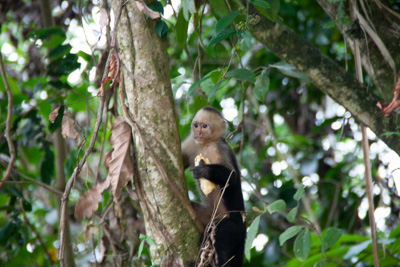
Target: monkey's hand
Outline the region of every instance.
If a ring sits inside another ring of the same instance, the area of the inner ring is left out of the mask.
[[[205,196],[208,196],[215,188],[215,184],[212,182],[204,178],[204,177],[208,177],[208,169],[206,164],[210,164],[208,159],[203,157],[202,154],[196,156],[195,161],[195,167],[190,170],[193,171],[193,175],[195,179],[199,179],[200,187],[201,191],[203,192]]]

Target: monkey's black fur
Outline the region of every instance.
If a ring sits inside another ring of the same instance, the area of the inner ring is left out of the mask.
[[[218,259],[218,266],[237,267],[243,266],[244,247],[246,235],[246,227],[244,219],[244,203],[242,193],[240,175],[239,169],[233,152],[230,150],[229,154],[230,158],[229,161],[234,165],[234,170],[231,170],[224,166],[219,164],[205,164],[203,160],[201,160],[199,166],[192,168],[194,179],[205,178],[220,186],[221,190],[226,186],[227,186],[223,195],[221,205],[225,205],[227,212],[224,218],[216,218],[218,221],[215,234],[215,247]]]

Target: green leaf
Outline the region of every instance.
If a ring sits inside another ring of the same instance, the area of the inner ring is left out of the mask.
[[[155,4],[148,5],[149,8],[154,11],[157,12],[162,13],[160,14],[164,15],[164,8],[161,2],[157,1],[155,2],[153,3]]]
[[[216,84],[214,86],[211,90],[209,94],[208,95],[208,102],[215,93],[222,83],[223,82],[222,80],[220,81]]]
[[[322,240],[321,251],[324,252],[331,246],[336,242],[338,241],[342,234],[342,230],[334,228],[329,228],[331,229],[328,229],[325,235]]]
[[[269,0],[265,1],[261,0],[252,0],[251,2],[255,5],[256,9],[263,15],[265,16],[272,21],[275,21],[278,15],[280,7],[280,3],[279,0]]]
[[[201,79],[195,82],[190,86],[188,90],[187,95],[188,96],[194,91],[197,86],[198,86],[203,82],[213,76],[219,75],[217,74],[221,71],[217,70],[215,70],[211,72],[206,75]]]
[[[251,0],[251,3],[255,6],[266,10],[271,8],[270,4],[264,0]]]
[[[53,60],[64,56],[68,54],[72,48],[71,45],[67,44],[66,45],[62,45],[58,46],[52,50],[50,52],[48,56],[51,60]]]
[[[269,205],[267,207],[268,212],[271,214],[275,212],[282,211],[284,211],[286,209],[286,205],[285,201],[280,199],[280,200],[275,201]]]
[[[239,11],[232,11],[231,13],[221,18],[216,24],[215,29],[215,33],[217,34],[226,28],[240,13]]]
[[[294,244],[294,253],[297,259],[303,262],[307,259],[310,251],[311,245],[311,235],[309,229],[304,229],[306,230],[301,231],[299,235],[297,237]]]
[[[265,70],[263,70],[260,75],[258,75],[256,79],[255,86],[253,89],[253,93],[257,100],[264,102],[266,98],[266,95],[268,91],[270,82],[269,76],[267,74]]]
[[[299,201],[300,201],[301,198],[303,194],[305,189],[304,188],[302,184],[300,184],[299,187],[296,192],[294,196],[293,195],[294,200]]]
[[[88,54],[82,51],[78,51],[80,52],[77,52],[77,55],[85,60],[85,61],[90,62],[91,60],[91,55]]]
[[[48,38],[49,36],[56,35],[65,36],[65,34],[61,27],[57,26],[57,27],[46,28],[44,29],[40,29],[33,31],[30,35],[29,33],[29,37],[37,38],[42,40]]]
[[[251,34],[249,31],[245,31],[240,34],[241,39],[239,43],[239,46],[242,51],[245,51],[250,50],[251,46],[252,35]]]
[[[141,256],[144,246],[145,240],[142,240],[138,249],[138,252],[137,253],[139,258]]]
[[[245,255],[248,261],[250,261],[251,257],[250,251],[252,246],[252,244],[258,232],[259,225],[260,221],[261,215],[258,215],[253,221],[251,224],[247,233],[247,237],[245,243]]]
[[[279,236],[279,242],[281,247],[287,240],[288,240],[298,234],[301,229],[305,226],[297,225],[289,228]]]
[[[184,18],[185,18],[188,22],[190,17],[189,14],[194,14],[196,11],[195,7],[195,3],[194,0],[182,0],[182,4],[181,4],[183,11]]]
[[[196,112],[202,108],[206,106],[208,106],[207,98],[203,95],[201,95],[203,94],[199,95],[194,98],[194,102],[193,105]]]
[[[293,223],[296,217],[298,211],[298,207],[293,208],[290,212],[289,212],[287,216],[287,220],[292,223]]]
[[[188,27],[189,23],[188,20],[186,20],[183,14],[183,10],[181,9],[178,15],[178,16],[175,28],[176,37],[178,45],[182,48],[185,46],[187,38],[188,32]]]
[[[269,65],[269,67],[272,67],[277,69],[287,76],[299,79],[302,83],[310,83],[310,80],[308,76],[301,72],[297,70],[294,66],[283,61],[277,62],[279,63]]]
[[[163,21],[158,21],[155,26],[155,30],[158,35],[164,40],[166,40],[168,29],[168,28],[167,24]]]
[[[51,76],[55,77],[59,77],[62,75],[67,75],[69,74],[80,67],[80,63],[78,63],[78,56],[75,54],[69,54],[64,58],[59,58],[56,60],[50,63],[48,67],[48,74]]]
[[[254,73],[251,71],[247,69],[234,69],[232,70],[231,70],[224,76],[229,77],[233,77],[237,79],[237,80],[248,81],[252,83],[253,83],[256,81],[256,77]]]
[[[228,28],[230,29],[226,29],[216,34],[210,41],[207,47],[212,46],[224,40],[237,33],[235,29],[233,28]]]

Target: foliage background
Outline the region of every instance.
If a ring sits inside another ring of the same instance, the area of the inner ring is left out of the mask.
[[[246,260],[246,266],[296,266],[300,264],[293,251],[294,239],[280,246],[278,236],[292,225],[286,218],[287,212],[299,204],[292,198],[300,185],[293,182],[296,177],[305,187],[305,196],[310,200],[312,211],[324,233],[329,227],[342,230],[342,236],[323,256],[320,252],[320,239],[312,233],[310,256],[303,266],[312,266],[322,258],[328,259],[330,266],[372,266],[372,256],[366,198],[360,127],[351,114],[306,80],[305,76],[295,71],[286,73],[273,66],[282,61],[248,34],[238,46],[235,35],[212,46],[204,47],[214,36],[216,22],[229,13],[225,3],[214,0],[204,8],[204,14],[188,24],[188,37],[185,47],[180,46],[181,32],[177,30],[178,4],[172,2],[176,14],[164,19],[159,35],[165,40],[170,59],[170,72],[181,138],[189,134],[191,117],[205,103],[221,109],[229,124],[230,134],[228,140],[236,154],[242,169],[244,194],[249,225],[266,206],[281,198],[288,205],[285,212],[262,215],[255,245],[251,250],[251,260]],[[48,117],[54,105],[66,104],[80,128],[82,137],[90,140],[96,116],[98,100],[95,96],[101,80],[95,66],[100,68],[106,54],[105,27],[100,31],[99,7],[107,3],[68,1],[50,1],[56,27],[52,30],[39,30],[42,26],[39,2],[9,0],[1,4],[0,22],[1,26],[0,44],[7,75],[13,93],[12,136],[18,156],[11,180],[0,191],[0,265],[15,266],[46,266],[57,265],[58,232],[57,201],[61,193],[54,190],[55,178],[55,153],[53,143],[56,124],[50,124]],[[136,245],[136,253],[131,252],[131,259],[137,264],[150,264],[147,248],[140,250],[140,233],[144,233],[139,208],[134,200],[126,201],[126,230],[111,218],[101,219],[110,202],[110,195],[107,191],[93,220],[77,220],[72,214],[78,198],[107,174],[102,162],[106,151],[110,149],[109,139],[112,116],[110,111],[101,126],[95,149],[73,189],[69,202],[69,215],[74,256],[76,265],[94,264],[94,249],[111,263],[114,249],[106,239],[104,225],[118,232],[125,250],[130,241]],[[376,217],[380,240],[387,250],[381,261],[381,266],[396,266],[400,259],[399,197],[392,174],[400,165],[400,157],[369,131]],[[338,63],[350,73],[354,73],[353,56],[345,44],[344,37],[320,6],[314,1],[288,1],[267,1],[271,6],[270,13]],[[269,84],[265,97],[260,101],[247,81],[234,76],[223,81],[217,90],[212,90],[231,59],[230,70],[246,67],[257,75],[269,76]],[[0,170],[5,173],[9,152],[4,133],[8,102],[3,79],[0,85]],[[75,140],[67,140],[67,158],[64,165],[65,177],[70,177],[81,154]],[[213,78],[204,80],[200,87],[188,94],[189,86],[214,70],[220,70]],[[194,199],[198,197],[190,172],[186,171],[189,195]],[[390,100],[366,77],[366,85],[387,102]],[[399,8],[398,1],[386,1],[387,5],[397,12]],[[192,69],[200,53],[201,72]],[[295,225],[306,225],[312,229],[309,223],[298,218]],[[300,201],[300,214],[309,219]],[[338,1],[340,12],[348,1]],[[105,243],[106,252],[101,252],[100,247]],[[115,100],[111,95],[110,110]],[[341,21],[350,27],[351,21]],[[161,2],[167,12],[167,3]],[[244,21],[242,13],[237,19]]]

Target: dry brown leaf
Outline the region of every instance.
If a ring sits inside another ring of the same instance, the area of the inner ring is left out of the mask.
[[[99,202],[100,202],[102,198],[102,194],[105,190],[109,188],[110,184],[108,180],[105,181],[105,182],[97,184],[93,188],[88,191],[81,197],[79,199],[76,205],[75,210],[75,217],[76,217],[81,220],[85,218],[90,218],[98,208]]]
[[[59,109],[62,107],[60,106],[56,108],[49,114],[49,119],[53,124],[56,118],[57,118],[59,114]]]
[[[112,81],[110,85],[110,87],[112,87],[116,84],[119,83],[120,62],[118,54],[115,50],[112,50],[111,53],[110,64],[109,71],[110,75],[109,76],[104,78],[101,83],[101,87],[97,94],[98,97],[104,90],[106,82]]]
[[[156,12],[148,8],[146,4],[141,0],[136,0],[138,1],[135,1],[137,6],[140,11],[148,16],[149,16],[150,19],[157,19],[161,17],[161,14],[158,12]]]
[[[75,121],[72,117],[68,109],[64,109],[64,114],[62,122],[62,134],[64,138],[78,139],[78,146],[80,145],[82,141],[80,136],[77,130],[75,125]]]
[[[105,155],[104,160],[104,165],[107,171],[108,174],[109,171],[110,163],[113,151],[115,150],[113,148]]]
[[[389,116],[390,113],[394,110],[398,110],[400,107],[400,99],[398,99],[400,95],[400,76],[399,74],[398,79],[396,86],[394,90],[394,96],[391,102],[390,103],[382,104],[378,101],[377,106],[381,109],[384,116]]]
[[[123,117],[118,117],[112,126],[111,133],[111,144],[113,151],[111,154],[111,159],[109,162],[109,170],[107,178],[111,185],[112,191],[114,198],[118,199],[122,190],[131,179],[133,176],[133,166],[132,159],[130,155],[131,134],[132,136],[131,127],[124,121]]]

